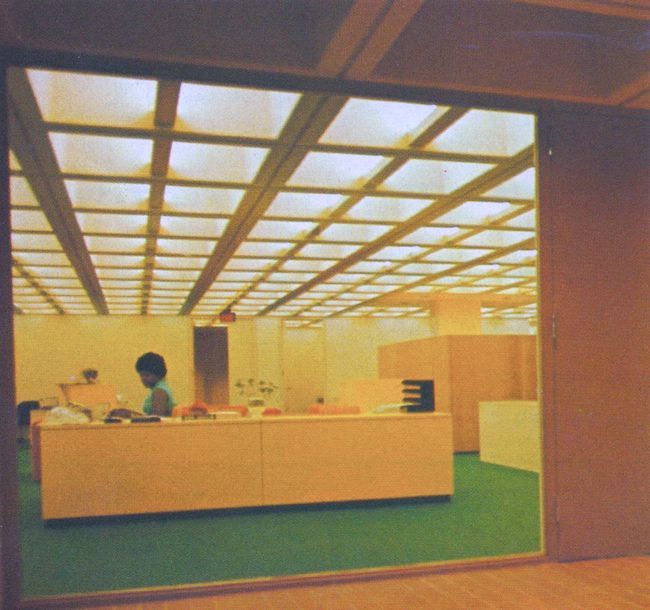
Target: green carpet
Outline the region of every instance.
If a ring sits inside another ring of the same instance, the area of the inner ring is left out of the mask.
[[[257,509],[65,523],[44,526],[40,518],[40,487],[32,481],[28,449],[21,447],[19,454],[21,548],[24,597],[67,593],[180,584],[347,569],[388,566],[539,551],[540,543],[538,474],[481,463],[475,454],[455,456],[456,493],[449,503],[426,500]]]

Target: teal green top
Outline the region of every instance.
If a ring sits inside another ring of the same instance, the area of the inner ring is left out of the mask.
[[[172,408],[176,405],[171,389],[165,379],[161,379],[153,386],[144,401],[142,410],[146,414],[153,414],[152,393],[153,395],[154,390],[159,389],[163,390],[168,396],[168,410],[164,415],[170,416],[172,412]]]

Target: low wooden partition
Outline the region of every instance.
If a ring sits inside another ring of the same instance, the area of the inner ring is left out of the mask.
[[[451,417],[445,413],[289,417],[214,421],[168,421],[157,424],[129,424],[41,425],[42,516],[45,520],[68,518],[198,510],[285,504],[443,495],[453,495],[453,467]]]

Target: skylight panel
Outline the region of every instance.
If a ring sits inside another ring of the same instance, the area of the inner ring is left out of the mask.
[[[81,283],[78,279],[72,278],[61,278],[47,277],[39,278],[39,283],[45,286],[49,287],[72,288],[82,288]]]
[[[221,219],[162,216],[160,220],[160,235],[171,235],[196,237],[217,238],[222,236],[228,221]]]
[[[28,70],[27,73],[43,117],[46,121],[83,124],[138,127],[152,127],[156,96],[156,82],[152,80],[40,70]]]
[[[116,255],[109,255],[91,254],[91,259],[96,267],[141,267],[144,263],[144,256]]]
[[[194,285],[194,281],[171,281],[159,279],[154,279],[151,284],[152,288],[161,289],[179,289],[177,290],[190,289]]]
[[[297,93],[262,90],[239,87],[233,87],[187,83],[182,83],[178,104],[177,117],[175,126],[177,130],[202,132],[236,136],[277,138],[287,120],[301,96]]]
[[[140,279],[134,280],[122,280],[100,279],[100,284],[106,293],[114,293],[122,295],[130,294],[131,295],[139,295],[141,291],[141,285],[142,283]]]
[[[388,246],[369,256],[369,259],[373,260],[392,261],[401,262],[420,255],[426,251],[426,248],[419,246]]]
[[[424,257],[424,260],[446,262],[458,262],[456,263],[467,262],[479,258],[493,252],[493,250],[461,248],[444,248],[436,251]]]
[[[181,142],[176,141],[171,145],[169,177],[194,180],[234,182],[251,182],[259,170],[270,149],[238,146]]]
[[[494,262],[509,264],[515,264],[529,262],[534,262],[536,258],[537,250],[527,249],[529,250],[519,250],[494,260]]]
[[[451,211],[436,218],[434,222],[437,223],[454,224],[479,225],[494,219],[495,217],[507,211],[517,209],[508,202],[492,202],[470,201],[462,204]]]
[[[476,280],[473,283],[474,286],[505,286],[513,284],[519,282],[519,278],[497,277],[487,277]]]
[[[280,289],[284,291],[284,295],[300,287],[300,283],[292,283],[270,282],[259,282],[256,287],[258,290],[265,291],[275,291]]]
[[[44,250],[49,250],[62,251],[62,248],[56,236],[52,235],[17,233],[11,235],[12,247],[15,251]]]
[[[381,188],[390,190],[436,194],[448,194],[458,189],[495,166],[491,164],[443,161],[433,160],[412,159],[408,161],[382,184]]]
[[[318,240],[340,242],[366,243],[374,241],[392,229],[392,227],[387,225],[365,224],[351,224],[333,223],[320,233]]]
[[[314,186],[336,188],[347,188],[362,187],[379,169],[387,161],[384,157],[373,155],[365,155],[338,153],[309,152],[306,156],[287,183],[288,185],[305,186]]]
[[[447,270],[454,265],[449,264],[429,263],[421,263],[417,262],[407,264],[400,267],[399,271],[403,273],[430,274],[436,274]]]
[[[504,276],[525,278],[526,277],[536,277],[536,271],[535,267],[517,267],[504,272]]]
[[[249,286],[249,282],[245,281],[232,281],[216,280],[212,285],[206,295],[210,294],[213,296],[219,297],[224,292],[237,291],[241,291]]]
[[[60,278],[77,278],[77,274],[72,267],[27,266],[25,269],[31,276],[39,278],[49,277]]]
[[[10,201],[13,206],[21,205],[34,206],[38,206],[38,202],[26,178],[17,176],[10,176]]]
[[[459,234],[460,230],[456,227],[423,227],[416,230],[405,237],[400,239],[398,243],[403,244],[425,245],[426,246],[432,245],[443,242]]]
[[[180,186],[167,185],[165,189],[163,211],[171,211],[185,213],[234,214],[245,192],[240,189],[224,189]]]
[[[403,287],[398,284],[368,284],[355,287],[355,292],[364,293],[377,293],[375,294],[385,293],[397,290]]]
[[[357,263],[348,268],[348,271],[354,273],[376,273],[380,272],[392,267],[393,263],[382,261],[364,261]]]
[[[275,261],[272,259],[231,258],[225,266],[226,271],[227,270],[261,271],[267,269],[273,265]]]
[[[50,133],[49,136],[60,168],[63,173],[76,173],[98,175],[112,175],[145,176],[149,175],[153,144],[152,140],[144,139],[74,134]]]
[[[317,225],[311,222],[259,220],[250,233],[248,238],[269,239],[298,240],[307,236]]]
[[[369,281],[373,275],[366,273],[339,273],[328,279],[327,281],[331,283],[351,284],[355,284],[362,281]]]
[[[433,202],[429,200],[381,197],[365,197],[345,214],[345,218],[360,220],[398,222],[402,222],[410,218],[422,210],[432,205]]]
[[[424,279],[425,276],[405,275],[392,274],[388,274],[374,279],[372,284],[388,284],[397,285],[414,283],[420,280]]]
[[[528,114],[472,109],[453,124],[426,147],[430,150],[474,154],[513,155],[534,142],[534,116]]]
[[[144,270],[135,268],[127,268],[115,269],[99,268],[95,270],[99,279],[137,279],[141,278]]]
[[[504,223],[504,226],[531,229],[535,229],[536,219],[535,210],[529,210],[529,211],[519,215],[515,217]]]
[[[146,210],[148,206],[150,188],[148,184],[87,181],[65,180],[64,183],[73,207],[82,207],[112,209]]]
[[[153,272],[153,276],[155,279],[176,280],[196,280],[200,274],[200,270],[171,270],[155,268]]]
[[[325,218],[337,207],[342,203],[343,197],[337,194],[315,193],[293,193],[281,192],[276,197],[266,212],[266,216],[284,216],[298,218],[311,218],[316,219]]]
[[[161,268],[180,268],[203,269],[208,261],[208,257],[178,256],[171,256],[157,255],[155,261],[156,267]]]
[[[436,111],[437,106],[403,102],[373,100],[353,98],[347,101],[345,105],[320,139],[321,143],[353,144],[371,146],[395,147],[407,145],[413,138],[413,134],[420,126],[428,118]]]
[[[88,213],[81,213],[77,212],[76,217],[82,231],[86,233],[91,233],[144,235],[147,227],[147,215],[118,214]]]
[[[52,230],[47,218],[43,212],[39,210],[17,210],[13,209],[11,212],[11,220],[12,230],[17,231],[50,231]]]
[[[360,245],[316,244],[306,244],[296,255],[297,257],[308,258],[342,259],[346,258],[359,249]]]
[[[159,254],[179,254],[193,256],[207,256],[211,254],[215,246],[215,240],[209,240],[175,239],[162,238],[158,238],[157,243],[157,250]]]
[[[255,271],[251,272],[243,271],[222,271],[218,277],[218,281],[231,282],[251,282],[260,277],[260,273]]]
[[[300,272],[275,272],[270,274],[266,277],[266,281],[275,282],[305,282],[311,279],[316,276],[316,273]]]
[[[529,168],[523,172],[504,182],[498,186],[484,193],[485,196],[501,198],[508,198],[534,200],[536,191],[536,175],[535,168]]]
[[[485,292],[488,288],[473,286],[470,287],[466,286],[460,286],[458,287],[453,287],[446,290],[447,293],[458,294],[471,294]]]
[[[115,237],[93,236],[84,236],[84,239],[90,252],[112,252],[135,253],[139,253],[144,251],[146,241],[145,238],[133,237]]]
[[[465,239],[460,242],[462,245],[475,246],[500,247],[510,246],[534,237],[536,233],[525,231],[509,231],[487,230]]]
[[[287,253],[287,252],[295,245],[289,242],[257,242],[243,241],[234,255],[239,256],[268,257],[278,257]]]
[[[334,265],[338,261],[334,260],[306,260],[302,259],[300,260],[292,259],[284,262],[280,268],[283,271],[309,271],[322,272]]]
[[[12,255],[23,265],[48,265],[69,266],[70,262],[67,256],[63,253],[50,253],[28,252],[19,252]]]
[[[480,264],[469,268],[461,270],[455,273],[459,275],[476,276],[481,276],[487,274],[494,273],[500,271],[501,269],[500,265],[494,264]]]

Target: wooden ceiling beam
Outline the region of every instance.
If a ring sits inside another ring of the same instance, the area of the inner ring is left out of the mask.
[[[303,160],[310,144],[316,143],[344,105],[346,98],[337,96],[328,97],[312,94],[304,94],[301,98],[278,138],[278,147],[273,147],[261,167],[254,181],[254,185],[259,187],[259,192],[247,192],[218,242],[207,264],[188,296],[180,312],[183,315],[190,313],[214,281],[239,246],[246,238],[254,226],[268,208],[277,193],[277,189],[269,188],[276,184],[284,184]],[[293,150],[296,144],[306,145],[305,149]]]
[[[646,73],[637,79],[624,85],[608,95],[607,100],[611,105],[626,105],[650,91],[650,73]]]
[[[155,262],[157,242],[160,230],[160,221],[164,200],[165,182],[156,182],[151,185],[149,199],[147,228],[145,248],[145,258],[142,283],[141,314],[147,315]],[[180,81],[158,81],[154,121],[155,127],[171,130],[175,122],[181,85]],[[172,144],[172,139],[168,133],[158,135],[154,138],[152,152],[151,175],[155,177],[167,178]]]
[[[650,20],[650,7],[647,0],[512,0],[517,3],[533,5],[584,13],[600,14],[612,17],[619,17],[642,20]]]
[[[66,312],[56,300],[25,268],[15,257],[12,257],[12,265],[21,278],[27,281],[32,288],[41,296],[60,314],[64,314]]]
[[[431,222],[437,217],[451,210],[459,204],[472,198],[472,196],[490,189],[532,166],[534,161],[534,147],[530,146],[520,152],[501,164],[489,170],[452,193],[440,198],[410,219],[385,234],[380,238],[362,247],[350,256],[336,264],[329,269],[319,274],[301,286],[262,311],[260,315],[265,315],[273,310],[333,276],[342,272],[352,265],[365,259],[390,244],[396,242],[418,228]]]
[[[40,205],[87,293],[94,308],[100,314],[108,314],[108,309],[80,228],[77,222],[72,205],[62,179],[57,161],[46,131],[38,105],[24,70],[14,68],[8,72],[9,112],[9,142]]]

